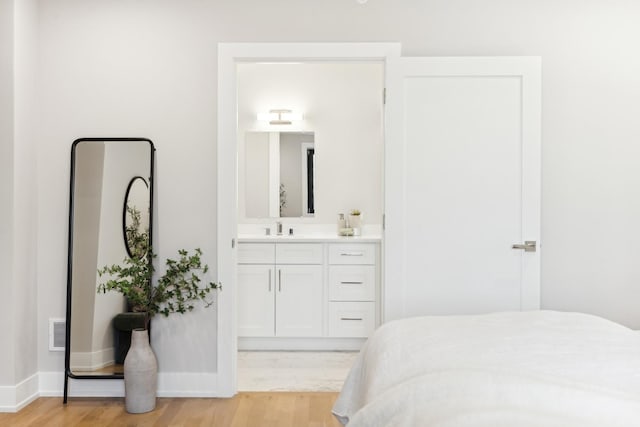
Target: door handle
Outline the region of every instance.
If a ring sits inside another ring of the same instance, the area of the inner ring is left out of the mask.
[[[512,245],[512,249],[522,249],[526,252],[536,252],[536,241],[525,241],[524,244],[514,244]]]

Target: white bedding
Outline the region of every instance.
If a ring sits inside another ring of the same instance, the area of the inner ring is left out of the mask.
[[[363,348],[354,365],[333,408],[334,414],[350,427],[367,426],[510,427],[550,426],[575,427],[640,426],[640,333],[601,318],[584,314],[543,311],[533,311],[469,316],[439,316],[412,318],[390,322],[380,327]]]

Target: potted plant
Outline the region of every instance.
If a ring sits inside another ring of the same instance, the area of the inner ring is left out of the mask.
[[[107,275],[109,279],[98,285],[97,292],[117,291],[123,295],[134,312],[144,313],[145,329],[132,330],[132,343],[124,364],[125,390],[125,406],[129,413],[141,413],[150,411],[155,408],[157,386],[157,362],[149,343],[148,329],[150,320],[157,314],[168,316],[173,313],[185,313],[194,309],[197,302],[203,302],[207,308],[213,304],[211,297],[212,291],[221,288],[220,284],[212,282],[204,283],[200,277],[208,272],[208,265],[201,262],[202,252],[198,247],[193,255],[183,249],[178,251],[179,256],[178,260],[166,259],[166,270],[154,286],[152,282],[154,270],[152,261],[155,256],[149,248],[145,256],[125,258],[122,265],[105,266],[97,271],[100,277]]]
[[[357,209],[353,209],[350,211],[349,218],[349,225],[353,230],[353,235],[356,236],[360,236],[361,234],[362,218],[361,211]]]

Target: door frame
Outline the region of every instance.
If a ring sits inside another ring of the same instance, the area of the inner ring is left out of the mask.
[[[385,226],[385,271],[383,275],[386,285],[383,289],[382,299],[385,305],[384,320],[391,320],[406,316],[406,296],[407,278],[406,255],[411,248],[407,248],[405,236],[409,233],[405,209],[406,199],[406,147],[404,131],[404,109],[403,86],[405,79],[424,77],[515,77],[521,80],[522,107],[522,234],[520,243],[529,240],[538,242],[536,252],[523,255],[522,260],[523,277],[520,305],[520,310],[535,310],[540,308],[541,206],[541,57],[402,57],[389,64],[387,86],[388,91],[385,119]]]
[[[237,89],[236,64],[240,62],[335,61],[382,61],[385,66],[385,84],[390,80],[386,69],[390,63],[396,61],[400,56],[401,45],[397,43],[218,43],[218,96],[217,173],[217,280],[223,284],[223,289],[218,295],[217,316],[217,394],[222,397],[232,397],[237,391],[237,249]]]

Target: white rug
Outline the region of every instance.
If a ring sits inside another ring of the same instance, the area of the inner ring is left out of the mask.
[[[347,374],[355,359],[357,352],[277,352],[243,351],[238,353],[238,391],[340,391]]]

